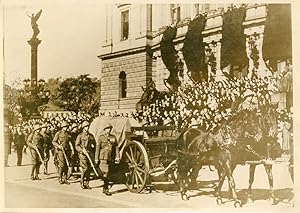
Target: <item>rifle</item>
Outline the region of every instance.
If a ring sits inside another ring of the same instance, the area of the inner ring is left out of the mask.
[[[65,159],[67,164],[68,170],[67,179],[69,179],[71,177],[72,173],[72,167],[70,167],[70,164],[64,149],[62,145],[60,145],[60,149],[61,148]]]
[[[41,161],[44,161],[39,151],[39,150],[35,144],[34,147],[34,148],[38,155]]]
[[[93,170],[95,173],[98,178],[99,176],[99,175],[90,157],[86,149],[84,148],[86,147],[82,147],[83,151],[83,152],[87,157],[91,165]]]

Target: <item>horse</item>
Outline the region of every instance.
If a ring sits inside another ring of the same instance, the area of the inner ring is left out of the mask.
[[[200,162],[210,162],[219,170],[219,178],[218,185],[215,190],[217,199],[217,202],[221,201],[220,192],[222,186],[226,175],[227,176],[234,201],[234,206],[241,206],[241,201],[237,199],[235,184],[232,174],[234,167],[232,160],[232,154],[230,150],[234,143],[232,138],[233,133],[232,124],[235,124],[235,134],[240,135],[246,128],[250,135],[257,135],[256,129],[257,125],[254,122],[242,119],[236,119],[243,122],[232,121],[231,123],[225,123],[218,128],[207,132],[201,130],[189,129],[186,130],[181,133],[177,141],[178,159],[177,158],[178,170],[178,179],[179,191],[180,191],[182,200],[187,200],[189,199],[186,193],[188,185],[188,174],[192,168]]]
[[[255,157],[254,161],[255,160],[259,160],[259,163],[264,165],[268,178],[269,184],[270,190],[269,188],[270,197],[273,201],[273,205],[277,203],[277,199],[275,197],[273,189],[272,161],[276,158],[281,156],[282,152],[280,145],[277,141],[277,115],[274,107],[270,105],[262,109],[262,113],[257,116],[258,120],[258,124],[261,129],[261,137],[259,141],[253,143],[253,141],[248,144],[250,146],[248,150],[249,154]],[[249,171],[249,178],[248,197],[248,201],[253,202],[252,193],[252,185],[254,181],[255,168],[259,164],[255,164],[250,164]]]

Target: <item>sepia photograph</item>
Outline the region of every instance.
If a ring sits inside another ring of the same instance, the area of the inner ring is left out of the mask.
[[[293,96],[293,69],[295,33],[295,3],[289,2],[274,3],[264,2],[205,2],[201,1],[185,2],[103,2],[95,0],[40,1],[36,0],[3,0],[2,5],[2,24],[3,100],[1,130],[2,190],[0,211],[16,211],[74,209],[132,209],[178,209],[223,211],[232,208],[239,211],[261,210],[270,211],[296,211],[296,203],[294,179],[294,118],[295,110]]]

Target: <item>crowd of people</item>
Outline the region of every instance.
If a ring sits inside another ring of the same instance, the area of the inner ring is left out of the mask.
[[[166,93],[161,99],[157,99],[148,105],[144,106],[139,116],[150,125],[162,125],[166,123],[166,121],[173,122],[178,129],[189,127],[196,125],[205,130],[212,129],[223,123],[224,120],[228,120],[238,110],[238,107],[247,108],[259,108],[271,103],[271,96],[276,89],[275,78],[267,77],[263,79],[259,78],[253,78],[251,79],[244,77],[245,78],[220,81],[216,81],[182,84],[177,91],[173,93]]]
[[[58,175],[58,183],[70,185],[68,179],[73,172],[81,172],[81,179],[80,184],[82,189],[92,189],[89,185],[91,170],[94,167],[94,172],[101,176],[104,182],[103,191],[104,194],[110,196],[111,194],[108,189],[110,167],[112,163],[119,163],[119,150],[117,145],[117,141],[115,136],[111,134],[112,125],[108,123],[104,128],[97,141],[93,135],[89,132],[90,123],[93,119],[89,114],[69,115],[65,115],[53,116],[45,118],[31,119],[15,126],[5,125],[5,136],[6,148],[5,165],[8,165],[8,156],[13,145],[17,153],[17,166],[21,166],[23,153],[30,153],[32,164],[32,168],[30,177],[32,181],[40,180],[40,166],[43,165],[44,171],[44,175],[49,175],[48,170],[48,166],[51,155],[53,156],[53,162],[56,168]],[[116,113],[115,116],[121,116]],[[113,160],[111,156],[115,156]],[[113,154],[114,150],[117,153]]]

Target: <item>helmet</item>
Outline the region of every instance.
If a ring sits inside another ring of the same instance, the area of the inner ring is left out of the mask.
[[[41,129],[41,126],[38,124],[37,123],[34,127],[33,131],[35,131]]]
[[[111,123],[107,123],[104,127],[104,130],[108,128],[112,129],[113,127]]]
[[[90,125],[88,121],[84,121],[82,124],[82,128],[83,128]]]
[[[61,128],[66,127],[70,124],[67,123],[69,122],[63,121],[61,125]]]
[[[71,129],[73,129],[79,126],[75,123],[72,123]]]

